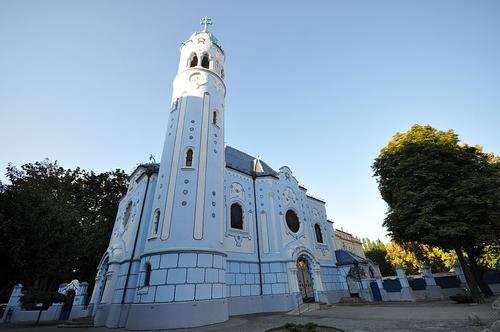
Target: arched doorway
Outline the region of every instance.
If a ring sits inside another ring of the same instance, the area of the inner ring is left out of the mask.
[[[297,273],[299,289],[304,303],[311,302],[315,301],[313,284],[309,267],[307,260],[302,256],[297,259]]]

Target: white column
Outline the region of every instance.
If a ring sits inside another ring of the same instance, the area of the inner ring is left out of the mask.
[[[300,291],[298,286],[297,267],[295,266],[290,266],[294,263],[289,263],[288,273],[289,281],[290,292],[293,293],[299,293]]]

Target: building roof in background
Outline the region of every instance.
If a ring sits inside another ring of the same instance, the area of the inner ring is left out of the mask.
[[[355,264],[355,262],[359,263],[363,263],[367,262],[367,260],[349,251],[341,249],[335,251],[336,261],[337,259],[337,265],[350,265]]]
[[[225,153],[226,167],[231,168],[248,175],[253,175],[254,161],[256,158],[245,153],[232,147],[227,145],[225,148]],[[266,162],[260,161],[262,168],[263,172],[256,174],[259,176],[273,176],[277,177],[278,173],[270,167]]]
[[[256,164],[255,160],[258,160],[258,165],[257,169],[258,171],[257,176],[273,176],[277,177],[279,174],[266,163],[254,157],[234,148],[230,146],[225,146],[225,155],[226,167],[228,167],[248,175],[252,175]],[[142,164],[139,164],[130,175],[129,179],[137,172],[142,169],[145,171],[148,170],[153,173],[158,173],[160,165],[159,163],[146,163]]]

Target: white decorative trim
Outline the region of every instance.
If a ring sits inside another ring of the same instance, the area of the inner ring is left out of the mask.
[[[230,186],[230,198],[237,198],[244,202],[245,200],[245,191],[240,183],[236,182],[233,182]]]
[[[269,238],[268,231],[267,216],[265,212],[263,210],[260,215],[261,228],[262,232],[263,252],[267,254],[268,252],[269,254]]]
[[[206,179],[207,159],[208,129],[210,102],[210,94],[205,92],[203,99],[203,107],[202,112],[203,116],[201,132],[201,138],[199,158],[199,165],[197,195],[196,201],[195,216],[193,235],[194,239],[199,240],[203,239],[203,229],[204,213],[205,195]]]
[[[177,131],[174,146],[174,150],[171,165],[169,182],[166,203],[164,211],[164,221],[162,227],[161,240],[167,240],[169,236],[170,229],[172,218],[173,203],[174,199],[177,176],[178,165],[179,161],[179,157],[181,148],[182,136],[184,124],[186,109],[187,98],[183,97],[181,100],[181,107],[178,120]]]
[[[276,212],[274,204],[274,193],[269,193],[269,202],[271,217],[272,222],[273,242],[273,252],[279,252],[278,238],[278,234],[276,218]]]

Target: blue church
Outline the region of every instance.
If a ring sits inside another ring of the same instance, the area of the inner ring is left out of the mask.
[[[187,328],[226,321],[229,316],[263,312],[287,312],[308,301],[332,303],[349,294],[345,271],[337,261],[333,224],[327,218],[324,201],[313,196],[297,180],[290,169],[284,166],[276,170],[261,160],[224,144],[226,86],[224,82],[225,53],[219,42],[209,30],[210,19],[203,18],[203,31],[193,33],[181,46],[178,71],[173,83],[173,91],[161,163],[141,164],[130,176],[128,190],[120,202],[109,246],[99,265],[90,308],[96,326],[121,327],[132,330]]]

